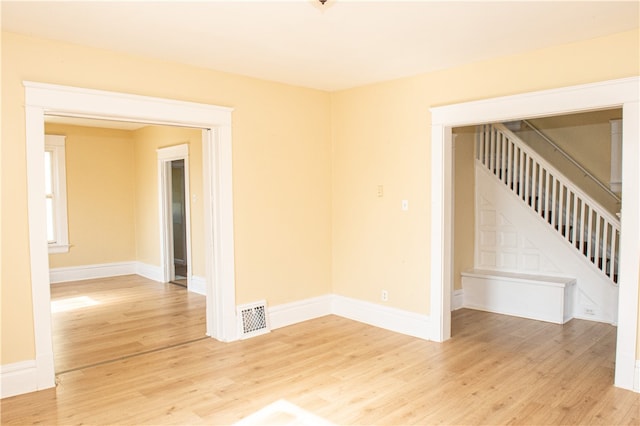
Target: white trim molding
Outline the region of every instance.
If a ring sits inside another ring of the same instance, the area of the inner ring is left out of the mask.
[[[462,308],[465,307],[464,294],[464,289],[457,289],[459,290],[454,290],[452,294],[451,305],[451,310],[454,311]]]
[[[446,227],[452,223],[451,180],[451,129],[455,127],[495,122],[503,122],[543,116],[568,114],[600,109],[623,107],[623,174],[620,255],[620,274],[618,308],[618,334],[616,352],[615,386],[633,390],[636,359],[638,316],[638,271],[640,267],[640,218],[637,213],[640,207],[640,171],[637,165],[640,161],[640,77],[627,78],[528,93],[431,108],[431,207],[431,254],[430,297],[431,301],[430,320],[432,324],[431,340],[442,341],[450,338],[451,315],[449,307],[452,283],[451,276],[452,263],[450,257],[452,246],[452,230]]]
[[[137,262],[129,261],[131,262],[121,262],[87,265],[68,267],[50,268],[49,275],[51,284],[72,281],[127,275],[137,274]]]
[[[51,157],[51,174],[50,178],[53,201],[52,206],[53,212],[52,225],[54,232],[55,241],[48,242],[48,253],[67,253],[70,247],[68,235],[67,187],[66,180],[66,136],[60,135],[45,135],[45,151],[50,153]]]
[[[640,393],[640,360],[636,360],[636,365],[634,377],[634,385],[633,390],[636,392]]]
[[[163,274],[162,269],[160,266],[148,264],[143,262],[136,262],[136,269],[135,273],[143,277],[160,283],[165,282],[163,279]]]
[[[29,248],[35,346],[36,390],[55,386],[54,374],[50,306],[50,286],[45,217],[44,180],[44,122],[45,114],[192,127],[203,129],[203,185],[206,189],[204,216],[206,229],[205,236],[206,291],[207,299],[207,335],[222,341],[237,340],[235,305],[235,271],[233,223],[231,108],[167,99],[24,81],[25,94],[26,158],[27,163]],[[154,279],[153,269],[140,266],[138,274]]]
[[[429,332],[429,317],[427,316],[399,309],[334,294],[326,295],[274,306],[268,308],[271,328],[275,329],[331,314],[414,337],[428,340]]]
[[[0,398],[4,398],[31,392],[38,390],[37,383],[37,372],[35,360],[29,360],[10,364],[2,365],[0,371]]]
[[[271,329],[276,329],[331,314],[331,304],[332,296],[326,295],[278,305],[268,308],[270,320]]]
[[[429,316],[389,307],[343,296],[333,294],[331,311],[333,314],[357,321],[403,334],[427,340],[429,340],[430,334],[430,320]]]
[[[188,291],[198,294],[205,295],[206,297],[206,277],[192,275],[188,282]]]

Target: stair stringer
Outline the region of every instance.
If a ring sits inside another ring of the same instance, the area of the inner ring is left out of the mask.
[[[475,164],[476,200],[475,268],[554,276],[561,276],[577,278],[573,293],[573,317],[613,324],[617,323],[618,288],[606,277],[601,274],[585,256],[569,244],[540,216],[520,199],[494,175],[482,165]],[[482,227],[491,229],[491,211],[495,212],[495,233],[492,238],[490,231],[483,234]],[[490,252],[495,249],[493,260]],[[500,259],[512,259],[505,262]]]

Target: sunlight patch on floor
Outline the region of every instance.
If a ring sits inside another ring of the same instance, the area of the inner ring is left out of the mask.
[[[86,307],[93,306],[100,304],[100,302],[93,299],[87,296],[80,296],[59,300],[55,300],[51,302],[51,307],[52,313],[66,312],[69,311]]]
[[[264,407],[258,411],[243,419],[236,423],[235,426],[273,425],[299,425],[304,426],[308,425],[319,426],[334,426],[334,424],[291,403],[285,400],[279,400]]]

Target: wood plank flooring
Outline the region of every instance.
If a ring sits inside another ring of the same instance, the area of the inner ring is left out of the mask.
[[[52,312],[52,332],[56,373],[63,372],[111,360],[142,353],[205,337],[205,297],[194,293],[188,293],[185,288],[171,284],[161,284],[136,275],[56,284],[51,287]]]
[[[1,400],[2,424],[231,424],[281,399],[336,424],[398,425],[421,424],[571,424],[640,425],[640,394],[612,387],[616,329],[610,325],[578,320],[558,325],[463,309],[453,313],[453,338],[445,343],[427,342],[335,316],[328,316],[272,331],[268,334],[232,343],[223,343],[206,338],[59,374],[57,388]],[[138,312],[132,307],[125,310],[142,322],[146,313],[155,316],[154,303],[130,300],[132,304],[144,307]],[[187,298],[184,303],[203,314],[204,308]],[[87,361],[76,359],[82,365],[95,364],[92,352]],[[73,327],[83,328],[80,318],[76,318]],[[121,343],[116,338],[104,336],[117,346]],[[95,345],[106,349],[109,345],[95,341]],[[132,322],[129,327],[147,329]]]

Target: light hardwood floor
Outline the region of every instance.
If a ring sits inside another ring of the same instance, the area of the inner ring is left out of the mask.
[[[205,337],[205,296],[187,292],[186,288],[172,284],[160,284],[136,275],[126,276],[56,284],[51,287],[52,312],[52,332],[56,373],[64,372],[120,358],[143,353]]]
[[[640,394],[612,387],[616,328],[606,324],[574,320],[564,326],[463,309],[453,313],[453,339],[444,343],[427,342],[331,315],[291,326],[243,341],[224,343],[206,338],[158,349],[59,374],[57,388],[2,400],[2,424],[232,424],[281,398],[335,424],[607,424],[640,424]],[[146,313],[155,317],[154,303],[137,286],[124,311],[138,321],[126,322],[130,328],[145,330]],[[95,344],[107,351],[120,345],[119,339],[106,334],[98,344],[101,330],[94,330]],[[184,292],[183,313],[192,309],[204,316],[204,308]],[[78,308],[69,324],[74,330],[86,328]],[[95,364],[95,357],[83,362],[80,354],[76,360],[82,365]],[[158,284],[146,283],[155,295]],[[171,334],[189,335],[191,329]]]

